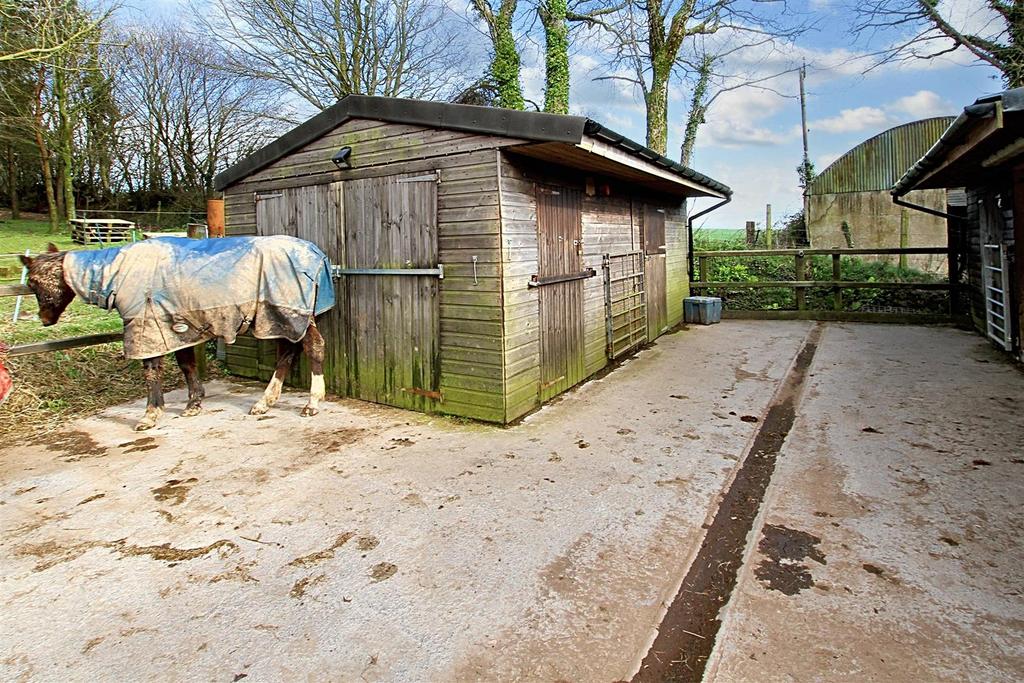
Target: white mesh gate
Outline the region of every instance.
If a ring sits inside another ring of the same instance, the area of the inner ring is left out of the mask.
[[[1005,245],[995,244],[984,244],[982,250],[982,263],[986,318],[986,335],[1007,351],[1012,349],[1012,331],[1009,316],[1010,309],[1007,265],[1007,257]]]

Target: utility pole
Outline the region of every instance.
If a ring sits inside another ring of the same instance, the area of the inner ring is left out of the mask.
[[[809,220],[808,209],[808,187],[809,183],[808,174],[809,163],[808,138],[805,86],[806,68],[806,63],[804,62],[799,70],[799,88],[802,126],[803,156],[802,179],[804,184],[803,191],[803,208],[805,228],[807,228]]]

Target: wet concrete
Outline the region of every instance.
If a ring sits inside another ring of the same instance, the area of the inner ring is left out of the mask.
[[[956,330],[884,326],[829,325],[818,350],[796,423],[783,449],[758,522],[751,536],[748,557],[726,614],[705,681],[1019,681],[1024,679],[1024,527],[1020,506],[1024,496],[1024,465],[1019,464],[1024,443],[1024,373],[1011,366],[980,337]]]
[[[739,323],[671,334],[606,377],[581,388],[510,430],[469,424],[351,401],[329,402],[315,419],[298,417],[306,396],[292,392],[264,419],[245,415],[262,388],[228,383],[210,385],[202,416],[182,419],[183,392],[172,392],[162,424],[141,438],[132,431],[142,404],[120,407],[32,444],[8,446],[0,454],[0,652],[0,678],[75,679],[129,678],[399,680],[617,680],[633,676],[677,587],[758,424],[740,418],[762,415],[808,331],[809,325]]]

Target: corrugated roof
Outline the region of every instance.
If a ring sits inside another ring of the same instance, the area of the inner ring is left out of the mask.
[[[581,143],[585,134],[596,137],[636,157],[725,196],[731,196],[732,190],[725,184],[697,172],[615,132],[590,118],[407,99],[350,95],[217,175],[214,182],[215,188],[221,190],[311,142],[349,119],[362,118],[443,128],[546,142]]]
[[[948,127],[936,140],[933,145],[922,153],[919,157],[893,185],[891,192],[893,196],[899,197],[914,189],[917,183],[922,182],[925,176],[941,164],[949,150],[958,144],[972,127],[995,116],[999,110],[1004,114],[1024,112],[1024,86],[978,98],[974,104],[965,107],[962,113],[949,123]]]
[[[847,152],[814,178],[809,187],[809,195],[870,191],[889,190],[899,179],[935,142],[954,120],[953,116],[926,119],[894,127],[863,142]]]

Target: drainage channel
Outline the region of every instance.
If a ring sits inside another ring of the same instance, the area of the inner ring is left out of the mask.
[[[721,624],[720,611],[728,603],[742,565],[747,540],[774,470],[779,452],[794,422],[801,391],[823,330],[822,324],[818,324],[810,330],[792,366],[776,394],[739,470],[724,496],[691,567],[660,625],[656,638],[633,679],[634,683],[662,681],[701,681]]]

